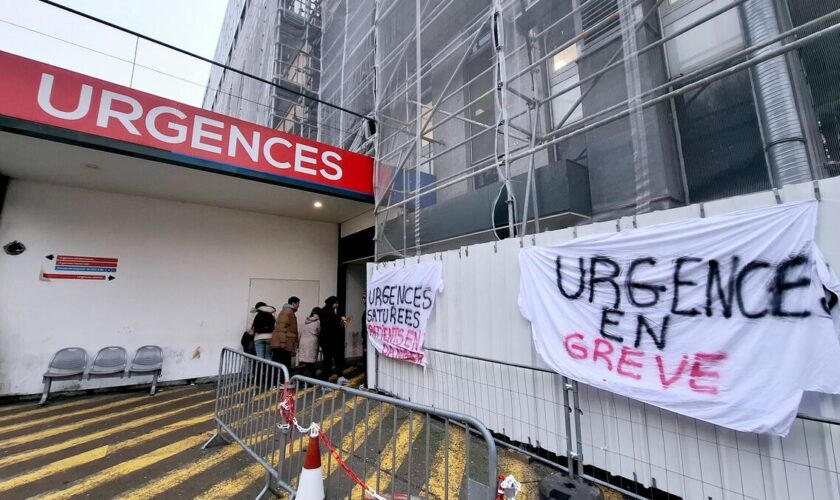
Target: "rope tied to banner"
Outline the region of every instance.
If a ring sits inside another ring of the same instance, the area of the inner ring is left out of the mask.
[[[286,386],[278,406],[281,416],[287,423],[276,424],[279,429],[287,432],[293,428],[304,435],[308,434],[311,438],[318,438],[327,447],[339,466],[342,468],[349,478],[362,488],[369,496],[376,500],[387,500],[366,484],[345,462],[338,451],[332,444],[327,437],[325,433],[321,432],[321,428],[319,424],[315,422],[311,422],[309,426],[305,427],[301,426],[296,418],[294,408],[294,391],[289,390]]]

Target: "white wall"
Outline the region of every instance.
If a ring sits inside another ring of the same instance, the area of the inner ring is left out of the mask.
[[[131,357],[135,348],[149,343],[162,346],[165,358],[162,380],[175,380],[213,375],[217,372],[220,349],[224,346],[238,347],[244,321],[252,304],[248,303],[250,278],[276,278],[320,281],[321,294],[335,294],[338,235],[338,225],[182,203],[13,180],[9,185],[0,219],[0,243],[18,239],[28,248],[21,256],[0,255],[0,395],[38,393],[41,389],[41,377],[53,353],[61,347],[76,346],[86,348],[92,357],[101,346],[118,345],[127,348]],[[39,281],[40,266],[48,253],[120,258],[116,281],[89,281],[47,282]],[[137,378],[120,382],[104,379],[81,383],[82,388],[139,382]],[[78,382],[57,382],[53,388],[78,388]]]
[[[580,397],[583,462],[600,468],[689,499],[794,498],[840,499],[840,427],[797,419],[787,438],[737,432],[682,416],[581,384]],[[519,313],[517,302],[519,283],[518,253],[521,247],[558,244],[574,239],[574,228],[421,256],[420,261],[443,261],[445,287],[437,302],[428,326],[425,346],[494,360],[538,367],[544,366],[534,349],[529,324]],[[375,386],[406,399],[476,416],[491,429],[521,442],[536,444],[565,456],[566,450],[562,383],[559,376],[431,352],[426,369],[379,357]],[[836,221],[840,208],[840,178],[821,180],[817,243],[834,270],[840,270],[840,226]],[[703,207],[707,216],[775,204],[773,193],[766,192],[708,203]],[[640,215],[636,224],[641,227],[700,216],[700,205]],[[840,397],[824,397],[806,411],[840,419]],[[815,198],[811,183],[787,187],[780,192],[784,202]],[[616,220],[577,227],[577,237],[617,231]],[[632,217],[618,220],[619,228],[632,229]],[[386,266],[409,265],[419,260],[414,258],[381,265]]]

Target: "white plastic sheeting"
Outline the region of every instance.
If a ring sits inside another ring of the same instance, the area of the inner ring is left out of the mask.
[[[733,431],[668,412],[618,395],[580,385],[582,451],[584,463],[685,498],[803,498],[840,499],[840,445],[840,427],[797,418],[787,438]],[[420,257],[419,261],[443,260],[445,288],[429,321],[426,346],[435,349],[537,367],[545,367],[534,351],[528,324],[516,309],[519,280],[518,251],[523,246],[558,244],[586,234],[596,234],[701,216],[729,213],[735,210],[773,205],[777,202],[771,191],[641,215],[637,219],[627,218],[468,247]],[[535,444],[563,456],[566,452],[562,384],[559,376],[431,352],[427,369],[379,357],[375,386],[404,398],[472,415],[516,441]],[[840,210],[840,179],[819,181],[821,197],[816,241],[831,266],[840,268],[840,234],[832,220]],[[834,418],[840,417],[840,399],[810,397],[807,411]],[[811,183],[789,186],[779,192],[783,201],[814,199],[815,193]],[[397,261],[383,266],[401,266],[404,261]]]

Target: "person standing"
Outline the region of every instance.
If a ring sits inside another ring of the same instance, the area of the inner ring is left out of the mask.
[[[252,312],[256,312],[251,328],[254,336],[254,345],[256,356],[265,359],[270,359],[270,345],[274,328],[276,323],[274,315],[277,309],[261,301],[256,303]]]
[[[331,296],[326,299],[320,315],[321,328],[320,339],[323,353],[322,376],[324,380],[329,380],[334,365],[337,378],[337,383],[344,386],[349,382],[343,375],[345,365],[344,352],[345,348],[344,329],[344,318],[338,316],[339,301],[337,297]]]
[[[299,339],[297,318],[295,314],[300,305],[300,301],[299,297],[291,296],[283,307],[278,315],[271,339],[271,359],[275,362],[282,364],[291,370],[291,358],[297,351]]]
[[[314,378],[316,374],[317,357],[318,353],[320,329],[320,309],[316,307],[312,310],[310,314],[306,319],[300,333],[300,343],[298,353],[298,361],[303,367],[303,375],[310,378]]]

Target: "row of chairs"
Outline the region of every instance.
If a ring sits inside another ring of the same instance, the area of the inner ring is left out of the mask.
[[[153,375],[150,395],[155,395],[157,380],[161,373],[163,360],[162,349],[155,345],[147,345],[136,350],[132,363],[128,364],[126,349],[116,346],[111,346],[100,349],[88,370],[88,352],[82,348],[74,347],[60,349],[53,357],[43,377],[44,389],[39,405],[46,404],[53,380],[83,380],[86,376],[88,380],[95,378],[123,377],[137,375]]]

